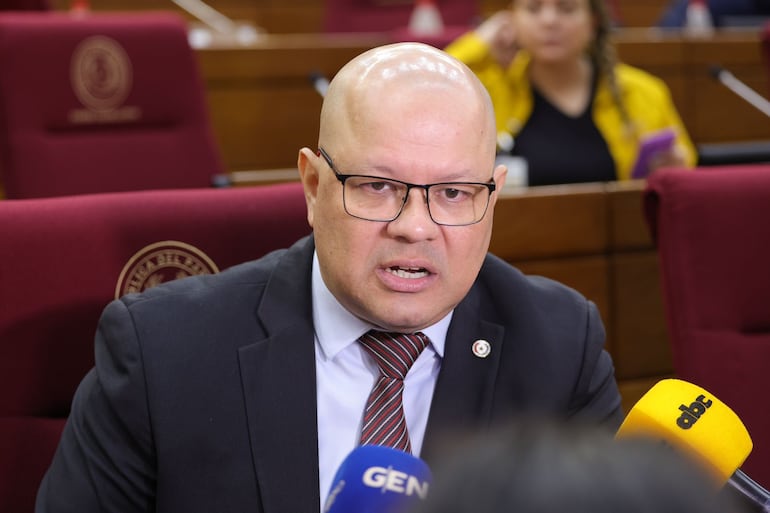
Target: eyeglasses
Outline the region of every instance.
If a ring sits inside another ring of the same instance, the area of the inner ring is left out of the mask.
[[[360,219],[379,222],[389,222],[395,220],[402,212],[412,188],[424,189],[426,196],[426,203],[430,217],[437,225],[460,226],[475,224],[482,220],[488,208],[490,195],[497,188],[491,178],[488,183],[466,182],[446,182],[430,184],[414,184],[397,180],[374,176],[339,173],[332,159],[323,148],[319,148],[319,152],[343,186],[343,203],[346,213]]]

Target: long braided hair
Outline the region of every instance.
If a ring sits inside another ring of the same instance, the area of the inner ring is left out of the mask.
[[[598,77],[603,77],[607,80],[611,96],[619,112],[627,134],[633,137],[637,136],[635,127],[631,119],[622,97],[615,70],[618,60],[615,47],[610,38],[611,26],[611,20],[604,0],[589,0],[589,5],[596,22],[595,37],[589,49],[589,55]]]

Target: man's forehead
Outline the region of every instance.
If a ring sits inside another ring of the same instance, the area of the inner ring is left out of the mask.
[[[462,126],[471,126],[471,120],[479,120],[493,126],[492,107],[485,90],[473,73],[463,64],[442,51],[427,45],[416,43],[399,43],[369,50],[350,61],[332,81],[322,107],[320,141],[328,143],[329,138],[359,139],[364,136],[367,129],[375,130],[384,122],[401,123],[404,118],[393,118],[394,109],[405,109],[417,115],[418,120],[427,121],[427,113],[439,113],[443,116],[448,116],[450,112],[466,116]],[[454,109],[447,109],[447,105],[453,105]]]

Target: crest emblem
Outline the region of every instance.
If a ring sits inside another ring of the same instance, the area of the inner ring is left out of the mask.
[[[148,245],[133,255],[124,266],[119,276],[115,291],[116,299],[128,293],[144,291],[158,284],[189,276],[207,274],[217,274],[219,270],[215,263],[203,252],[192,245],[177,241],[167,240]]]
[[[474,355],[479,358],[486,358],[491,352],[491,346],[489,342],[482,339],[474,341],[471,348]]]
[[[86,38],[75,49],[71,59],[70,78],[74,93],[82,104],[89,109],[95,111],[106,111],[113,110],[121,106],[130,92],[133,84],[132,65],[124,48],[114,39],[99,35]]]

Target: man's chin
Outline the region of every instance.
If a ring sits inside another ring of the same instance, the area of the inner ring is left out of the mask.
[[[369,321],[388,331],[393,331],[407,333],[411,333],[419,331],[433,325],[444,317],[446,313],[442,314],[434,311],[428,312],[423,312],[413,309],[404,309],[396,312],[392,312],[385,316],[378,316],[376,320]]]

